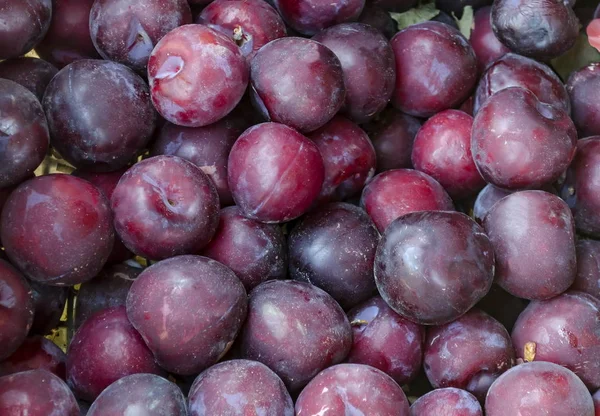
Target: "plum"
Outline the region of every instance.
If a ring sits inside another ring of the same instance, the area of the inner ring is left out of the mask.
[[[246,317],[247,305],[246,293],[242,284],[231,269],[213,260],[204,257],[187,255],[175,257],[161,261],[144,270],[132,285],[127,298],[127,314],[134,327],[138,330],[160,365],[168,371],[182,375],[190,375],[195,374],[216,363],[230,348]]]
[[[365,5],[366,0],[333,0],[324,2],[319,0],[273,0],[279,12],[287,23],[295,30],[304,35],[313,35],[320,30],[343,23],[356,21],[360,15]]]
[[[132,374],[116,381],[107,387],[96,399],[88,411],[87,416],[133,415],[154,416],[188,416],[185,398],[180,389],[173,383],[157,375],[151,374]]]
[[[573,283],[576,272],[576,258],[574,222],[567,205],[560,198],[543,191],[520,191],[512,194],[502,199],[494,205],[483,221],[483,225],[493,245],[496,257],[496,283],[512,295],[526,299],[548,299],[565,291]]]
[[[32,292],[34,305],[34,316],[32,325],[28,335],[46,335],[51,333],[58,325],[65,309],[69,288],[67,287],[52,286],[31,280],[28,281]]]
[[[482,223],[486,215],[499,200],[513,193],[518,192],[515,190],[508,190],[497,187],[491,184],[487,184],[478,194],[473,207],[473,218],[480,223]]]
[[[353,345],[347,358],[347,362],[369,365],[389,374],[400,386],[409,383],[418,375],[422,362],[425,331],[423,327],[405,319],[392,310],[381,297],[376,296],[357,306],[347,313],[353,329]]]
[[[80,416],[79,407],[75,398],[66,383],[55,375],[45,370],[37,369],[0,377],[0,414],[8,416]]]
[[[51,80],[57,73],[58,69],[51,64],[41,59],[30,57],[19,57],[0,62],[0,78],[11,80],[21,85],[34,94],[39,101],[41,101],[47,86]]]
[[[292,400],[282,380],[265,365],[255,361],[245,360],[231,360],[216,365],[206,370],[196,378],[190,390],[189,396],[189,404],[190,416],[206,416],[219,415],[242,416],[247,415],[282,416],[294,416],[294,409]]]
[[[486,416],[538,415],[545,414],[556,416],[594,416],[594,405],[591,395],[581,380],[569,370],[556,364],[545,362],[533,362],[519,365],[512,368],[497,379],[491,387],[486,398],[485,407]]]
[[[303,389],[296,402],[296,416],[311,416],[321,413],[340,414],[375,414],[379,416],[409,416],[409,403],[402,389],[389,376],[377,369],[362,364],[339,364],[325,370],[320,373]]]
[[[483,416],[483,412],[479,403],[475,397],[467,391],[451,387],[434,390],[422,396],[411,405],[410,412],[410,416]]]
[[[108,201],[100,190],[88,182],[70,175],[60,174],[53,174],[32,179],[22,184],[12,192],[3,209],[0,233],[7,254],[11,261],[29,278],[43,283],[62,286],[80,283],[91,279],[102,269],[112,249],[114,236],[111,213]]]
[[[593,240],[578,240],[576,244],[577,272],[574,282],[570,289],[586,292],[600,300],[600,242]]]
[[[51,0],[2,0],[0,3],[0,21],[2,21],[0,28],[0,60],[18,57],[25,54],[41,41],[46,34],[50,25],[52,14],[53,5]]]
[[[274,280],[262,283],[250,293],[248,316],[241,335],[241,354],[243,358],[259,361],[266,365],[280,377],[292,393],[297,392],[324,368],[341,362],[347,355],[352,345],[352,333],[348,319],[341,308],[330,295],[315,286],[303,282]]]
[[[572,110],[572,118],[581,138],[600,134],[600,106],[595,99],[600,89],[600,63],[593,63],[589,65],[571,73],[566,86],[570,98]]]
[[[65,369],[66,355],[58,346],[48,339],[41,336],[34,336],[26,339],[14,353],[4,360],[0,362],[0,376],[8,375],[31,370],[42,369],[52,373],[64,380],[66,378]]]
[[[491,7],[487,6],[477,10],[474,15],[474,20],[469,39],[470,42],[477,58],[478,66],[480,72],[484,72],[488,65],[511,51],[506,46],[500,42],[494,33],[491,24]]]
[[[142,338],[129,321],[124,306],[120,306],[102,310],[90,316],[79,328],[75,334],[69,346],[66,363],[67,381],[78,398],[92,402],[108,386],[119,379],[128,375],[142,373],[163,374]]]
[[[393,220],[409,213],[430,210],[441,210],[448,211],[454,209],[452,200],[440,184],[427,174],[415,170],[405,169],[385,171],[379,174],[364,188],[361,198],[360,203],[371,218],[380,232],[384,231]]]
[[[358,22],[367,24],[379,30],[387,39],[391,39],[398,30],[396,21],[393,20],[388,12],[377,4],[371,3],[366,3],[361,14],[358,19]]]
[[[482,105],[474,119],[471,143],[471,151],[476,165],[485,180],[499,187],[510,189],[537,188],[557,180],[565,171],[575,156],[577,140],[577,132],[567,112],[562,109],[541,102],[531,91],[518,87],[510,87],[497,92]]]

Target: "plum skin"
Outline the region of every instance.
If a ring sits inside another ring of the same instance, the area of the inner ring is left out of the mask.
[[[28,337],[12,355],[0,362],[0,376],[8,375],[30,370],[41,369],[48,371],[54,374],[64,380],[66,379],[65,369],[66,355],[56,344],[44,337],[40,336]]]
[[[44,93],[48,84],[58,71],[56,67],[44,60],[30,57],[20,57],[18,58],[10,59],[0,62],[0,78],[11,80],[23,86],[35,95],[38,100],[42,101]]]
[[[484,72],[487,67],[493,62],[504,55],[510,52],[508,48],[498,40],[492,29],[490,16],[491,14],[491,7],[487,6],[476,11],[474,15],[474,21],[469,40],[477,58],[479,71]]]
[[[365,0],[352,0],[348,1],[338,0],[333,0],[329,2],[322,2],[318,0],[273,0],[279,12],[287,23],[295,30],[300,33],[306,35],[313,35],[319,31],[328,27],[343,23],[357,20],[361,13],[365,5]]]
[[[576,244],[577,274],[574,282],[570,289],[586,292],[600,300],[600,242],[593,240],[578,240]]]
[[[451,387],[436,389],[418,398],[410,407],[411,416],[435,416],[439,415],[450,416],[483,416],[483,412],[481,406],[475,397],[467,391]]]
[[[2,3],[2,18],[3,24],[0,33],[0,60],[18,57],[27,53],[41,41],[49,30],[53,8],[52,0],[24,0],[20,1],[4,0]]]
[[[572,117],[581,138],[600,134],[600,107],[596,102],[597,93],[600,89],[600,64],[593,63],[574,72],[569,77],[566,87],[570,97],[572,109]]]

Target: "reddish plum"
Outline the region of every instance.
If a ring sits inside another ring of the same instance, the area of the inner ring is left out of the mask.
[[[484,179],[488,182],[505,189],[536,188],[555,181],[563,174],[575,156],[577,140],[577,132],[567,112],[562,109],[543,103],[529,90],[516,87],[511,87],[501,90],[492,96],[482,105],[474,119],[471,143],[471,150],[476,165]]]
[[[0,376],[3,376],[30,370],[42,369],[52,373],[64,380],[65,378],[65,367],[66,355],[58,346],[51,341],[41,336],[35,336],[26,339],[14,353],[0,363]]]
[[[215,0],[205,7],[197,18],[196,22],[208,25],[221,31],[229,36],[239,45],[244,56],[250,61],[261,47],[273,40],[286,36],[286,27],[281,17],[273,7],[263,0]]]
[[[560,198],[543,191],[523,191],[509,195],[495,204],[483,221],[483,225],[494,247],[496,259],[496,283],[512,295],[526,299],[548,299],[565,291],[573,283],[576,272],[576,259],[574,222],[568,207]]]
[[[34,94],[39,101],[41,101],[48,84],[58,71],[53,65],[41,59],[29,57],[19,57],[0,62],[0,78],[11,80],[21,85]]]
[[[397,313],[416,323],[431,325],[441,325],[457,319],[474,306],[490,289],[494,276],[494,256],[492,244],[479,225],[461,212],[426,211],[407,214],[391,223],[382,237],[377,250],[374,273],[377,286],[382,297]]]
[[[370,3],[366,3],[361,14],[358,19],[358,22],[367,24],[379,30],[387,39],[391,39],[397,31],[397,23],[393,20],[388,12],[377,4]]]
[[[35,48],[36,53],[42,58],[60,69],[76,60],[85,59],[95,59],[100,57],[92,42],[89,29],[89,21],[90,11],[94,0],[52,0],[52,18],[48,32],[41,42]]]
[[[593,240],[579,240],[576,245],[577,271],[576,277],[571,289],[586,292],[600,300],[600,242]]]
[[[556,364],[545,362],[534,362],[518,365],[509,370],[496,380],[490,389],[485,402],[485,416],[513,416],[517,415],[530,416],[545,414],[555,416],[594,416],[594,405],[591,395],[581,380],[569,370]]]
[[[49,28],[52,15],[52,0],[2,0],[0,3],[0,19],[3,23],[0,27],[0,60],[17,57],[25,54],[29,51],[42,40]]]
[[[499,200],[517,191],[514,190],[508,190],[497,187],[491,184],[487,184],[478,194],[473,207],[473,217],[480,223],[482,223],[486,215]]]
[[[395,63],[393,51],[386,38],[376,29],[362,23],[347,23],[334,26],[318,33],[312,39],[321,43],[333,51],[341,62],[346,90],[346,99],[343,110],[348,117],[357,123],[364,123],[370,120],[378,113],[385,108],[393,93],[395,81]]]
[[[477,307],[497,320],[509,331],[511,331],[520,314],[527,306],[529,301],[524,299],[518,298],[510,294],[496,284],[493,284],[492,287],[488,293],[476,306]]]
[[[305,387],[299,396],[295,407],[297,416],[309,416],[321,414],[372,414],[380,416],[409,416],[409,403],[403,391],[393,379],[379,370],[365,365],[357,364],[339,364],[321,372]]]
[[[34,316],[33,323],[28,335],[45,335],[49,334],[58,326],[65,307],[66,302],[69,289],[66,287],[51,286],[46,284],[34,281],[28,281],[32,291],[34,306]]]
[[[372,141],[377,157],[377,171],[381,172],[394,169],[412,168],[411,157],[414,139],[421,126],[421,121],[414,117],[400,112],[390,107],[377,116],[376,119],[364,126],[365,129]]]
[[[485,182],[478,171],[473,160],[470,149],[471,133],[473,122],[473,118],[464,112],[456,110],[447,110],[437,114],[426,121],[416,136],[413,146],[412,155],[412,161],[414,168],[431,176],[441,184],[452,198],[461,199],[469,197],[476,193],[485,186]]]
[[[42,107],[34,94],[16,82],[0,78],[0,137],[2,145],[0,149],[0,188],[8,187],[17,185],[30,177],[43,160],[48,150],[49,140],[49,134],[48,125]]]
[[[213,260],[198,256],[178,256],[159,262],[144,270],[132,285],[127,298],[127,310],[128,316],[133,325],[140,333],[161,366],[171,372],[182,375],[190,375],[195,374],[216,363],[230,348],[245,318],[247,309],[246,293],[242,284],[229,268]]]
[[[581,138],[600,134],[600,105],[596,99],[600,91],[600,63],[593,63],[572,73],[569,78],[566,87],[570,97],[572,110],[572,118]]]
[[[434,388],[451,387],[461,388],[470,392],[483,402],[489,388],[498,377],[513,366],[515,356],[513,350],[510,336],[501,323],[478,309],[473,309],[455,321],[442,326],[434,327],[428,330],[424,353],[424,368],[430,382]]]
[[[313,35],[323,29],[342,23],[356,21],[360,15],[365,5],[365,0],[333,0],[329,1],[311,0],[273,0],[283,18],[294,30],[304,35]]]
[[[0,414],[8,416],[80,416],[79,407],[75,398],[66,383],[58,377],[48,371],[37,369],[0,377]]]
[[[81,283],[90,279],[102,269],[112,249],[114,236],[111,213],[108,201],[101,191],[88,182],[70,175],[56,174],[34,178],[24,183],[12,192],[2,211],[1,238],[8,256],[13,263],[29,278],[43,283],[62,286]]]
[[[315,286],[303,282],[274,280],[262,283],[250,293],[248,316],[241,337],[242,357],[262,362],[280,376],[291,392],[297,392],[324,368],[340,362],[348,355],[352,342],[352,333],[348,319],[341,308],[330,295]]]
[[[347,358],[347,362],[369,365],[383,371],[394,379],[398,384],[403,385],[412,381],[417,375],[421,367],[423,354],[423,347],[425,333],[424,328],[412,322],[405,319],[392,310],[381,297],[376,296],[352,309],[348,314],[353,330],[353,343],[352,348]]]
[[[244,217],[238,207],[233,206],[221,210],[219,226],[211,242],[201,251],[202,255],[218,261],[232,269],[248,291],[264,281],[274,279],[284,279],[287,274],[287,246],[285,236],[279,226],[272,224],[266,224]]]
[[[262,47],[251,62],[251,80],[254,105],[270,120],[288,125],[303,132],[313,131],[326,124],[343,107],[346,94],[343,69],[339,59],[329,48],[313,40],[296,37],[288,37],[275,40]]]
[[[412,212],[431,210],[453,210],[453,204],[451,199],[443,188],[435,179],[424,173],[414,170],[401,169],[387,171],[376,176],[364,189],[361,198],[361,205],[366,211],[374,222],[380,232],[384,231],[392,221],[397,218]]]
[[[307,138],[290,127],[276,123],[263,123],[246,130],[235,143],[230,154],[228,164],[228,180],[233,199],[246,217],[263,222],[284,222],[297,218],[310,208],[322,189],[324,174],[323,160],[317,146]]]
[[[391,41],[396,63],[396,82],[392,101],[395,107],[404,112],[419,117],[429,117],[440,111],[458,106],[469,96],[477,80],[477,62],[474,52],[467,40],[458,30],[439,22],[426,22],[410,26],[396,34]]]
[[[231,112],[241,100],[248,84],[248,65],[238,46],[226,35],[207,26],[197,24],[180,26],[170,32],[160,40],[150,55],[148,66],[148,76],[154,105],[162,116],[168,121],[175,124],[190,127],[197,127],[209,125],[221,119]]]
[[[94,402],[88,411],[87,416],[99,416],[120,415],[125,416],[132,415],[155,416],[188,416],[185,398],[180,389],[173,383],[159,376],[151,374],[134,374],[122,378],[114,382],[103,391]]]
[[[231,360],[216,365],[206,370],[197,377],[190,390],[189,397],[189,404],[190,416],[201,416],[224,415],[236,416],[253,415],[278,416],[294,416],[294,409],[292,400],[282,380],[265,365],[255,361],[245,360]],[[230,399],[235,396],[235,400]]]
[[[475,12],[473,25],[471,31],[469,40],[477,58],[479,71],[482,72],[493,62],[504,55],[510,52],[508,48],[498,40],[492,29],[491,22],[491,7],[483,7]]]
[[[426,394],[415,401],[410,408],[410,416],[483,416],[483,412],[481,406],[475,397],[467,391],[450,387],[448,388],[436,389]]]

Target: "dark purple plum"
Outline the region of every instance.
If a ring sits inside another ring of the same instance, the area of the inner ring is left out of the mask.
[[[307,138],[290,127],[276,123],[263,123],[250,128],[243,133],[233,146],[228,161],[228,180],[233,199],[246,217],[260,221],[273,223],[284,222],[294,219],[305,213],[316,200],[322,188],[324,177],[323,159],[317,146]]]
[[[35,52],[42,58],[60,69],[76,60],[87,59],[95,59],[100,57],[92,42],[89,29],[89,21],[90,11],[94,0],[52,0],[52,18],[48,32],[41,42],[35,48]]]
[[[507,88],[518,87],[531,91],[541,103],[548,104],[565,111],[569,115],[571,107],[569,96],[565,87],[560,79],[549,66],[529,58],[512,53],[507,53],[490,65],[480,79],[475,96],[474,111],[478,112],[482,105],[494,94]]]
[[[19,57],[0,62],[0,78],[11,80],[21,85],[34,94],[39,101],[41,101],[48,84],[58,71],[53,65],[41,59],[29,57]]]
[[[437,15],[430,19],[432,21],[440,22],[450,26],[456,29],[459,29],[458,23],[456,18],[450,15],[443,11],[440,11]]]
[[[346,94],[342,64],[332,50],[313,40],[296,37],[287,37],[272,41],[260,49],[252,61],[250,72],[253,102],[266,118],[272,121],[285,124],[305,133],[316,130],[326,124],[344,105]]]
[[[362,23],[347,23],[334,26],[317,33],[312,39],[323,44],[334,52],[340,61],[342,67],[346,89],[346,98],[343,111],[348,117],[357,123],[364,123],[370,121],[374,116],[385,108],[391,97],[394,90],[395,78],[395,66],[394,53],[387,39],[377,29]]]
[[[0,27],[0,60],[18,57],[27,53],[40,42],[47,32],[50,25],[52,14],[52,0],[2,0],[0,3],[0,19],[3,23]]]
[[[575,44],[579,31],[579,22],[572,8],[568,1],[546,0],[531,1],[527,0],[495,0],[493,4],[491,15],[492,28],[497,38],[514,52],[541,61],[546,61],[561,55],[567,51]]]
[[[499,58],[510,52],[508,48],[498,40],[492,29],[491,22],[491,7],[483,7],[475,12],[473,25],[471,31],[469,40],[477,58],[479,71],[484,72],[487,67]]]
[[[114,308],[104,309],[89,317],[76,332],[69,346],[66,363],[67,381],[78,398],[88,401],[93,401],[108,386],[119,379],[128,375],[142,373],[163,374],[142,338],[129,321],[124,306]]]
[[[495,204],[483,221],[483,226],[493,245],[496,259],[495,282],[511,294],[524,299],[547,299],[562,293],[570,287],[574,280],[576,272],[576,259],[574,222],[568,207],[560,198],[543,191],[522,191],[509,195]]]
[[[346,414],[364,415],[369,414],[381,416],[409,416],[409,403],[404,393],[398,384],[389,376],[377,369],[362,364],[339,364],[321,372],[305,387],[297,399],[295,408],[297,416],[309,416],[328,413],[337,415]]]
[[[358,22],[367,24],[379,30],[387,39],[391,39],[397,31],[397,23],[393,20],[388,12],[377,4],[371,3],[366,3],[361,14],[358,19]]]
[[[376,296],[357,306],[347,313],[353,330],[353,345],[347,358],[347,362],[369,365],[382,371],[389,375],[400,385],[410,383],[417,375],[421,369],[425,332],[424,328],[402,317],[392,310],[381,297]]]
[[[464,8],[467,6],[471,6],[472,8],[476,9],[492,4],[493,0],[436,0],[435,3],[436,7],[445,12],[449,14],[454,14],[459,17],[462,16]]]
[[[79,405],[66,383],[55,375],[42,369],[38,369],[0,377],[0,414],[8,416],[80,416]]]
[[[421,121],[414,117],[400,112],[390,107],[381,113],[372,121],[364,126],[374,146],[377,158],[377,172],[381,172],[394,169],[412,168],[412,164],[411,157],[414,139],[421,126]]]
[[[600,300],[600,241],[590,240],[579,240],[576,244],[577,272],[574,283],[571,287],[572,290],[576,290],[586,292]]]
[[[205,7],[196,19],[196,23],[208,25],[224,33],[233,39],[241,49],[242,53],[250,61],[261,47],[273,40],[286,36],[286,27],[281,17],[273,7],[263,0],[215,0]]]
[[[144,149],[152,137],[156,122],[156,113],[152,106],[148,87],[142,78],[126,67],[115,62],[96,60],[79,60],[62,69],[48,85],[43,102],[50,129],[52,146],[69,162],[77,167],[100,171],[113,171],[124,167]]]
[[[545,362],[533,362],[519,365],[512,368],[497,379],[491,387],[487,396],[485,404],[485,416],[507,416],[524,415],[531,416],[545,414],[555,416],[594,416],[594,406],[592,397],[582,381],[573,373],[569,370],[556,364]]]
[[[1,230],[1,238],[10,261],[30,279],[52,285],[72,285],[89,280],[98,273],[106,262],[113,246],[114,232],[111,224],[112,216],[108,201],[100,190],[88,182],[70,175],[60,174],[53,174],[32,179],[22,184],[12,192],[2,211]]]
[[[228,36],[205,25],[191,24],[178,27],[170,32],[160,40],[152,52],[148,62],[148,76],[153,102],[158,111],[167,121],[181,126],[194,127],[205,126],[216,122],[231,112],[241,100],[248,84],[248,65],[239,47]]]
[[[219,203],[218,194],[211,179],[196,166],[181,158],[174,156],[156,156],[137,163],[123,175],[112,195],[111,204],[115,219],[114,223],[116,231],[127,248],[137,255],[157,260],[184,254],[195,253],[204,247],[212,238],[217,228],[219,220]]]
[[[494,276],[494,256],[492,244],[479,225],[462,213],[443,211],[413,212],[397,219],[387,228],[378,246],[375,263],[375,280],[382,298],[398,313],[407,319],[420,324],[439,325],[450,322],[460,317],[485,296],[491,287]]]
[[[107,387],[94,402],[88,411],[87,416],[133,415],[156,416],[188,416],[185,398],[180,389],[173,383],[157,375],[151,374],[132,374],[116,381]]]
[[[333,0],[329,1],[313,0],[274,0],[275,5],[285,21],[296,31],[304,35],[313,35],[319,31],[338,24],[349,22],[356,21],[360,15],[365,5],[366,0]]]
[[[464,390],[449,387],[434,390],[422,396],[411,405],[410,412],[410,416],[483,416],[483,412],[481,406],[475,397],[470,393]]]
[[[566,88],[570,97],[572,110],[572,118],[581,138],[594,135],[600,135],[600,105],[597,101],[596,98],[600,92],[600,63],[593,63],[574,72],[569,77]]]
[[[566,367],[573,371],[593,392],[600,387],[600,300],[584,292],[571,291],[545,301],[532,301],[519,317],[512,332],[512,340],[517,357],[529,361],[541,361],[552,362]]]
[[[34,94],[18,83],[5,79],[0,79],[0,189],[17,185],[31,177],[36,168],[40,165],[47,153],[50,139],[48,125],[42,107]]]
[[[480,223],[482,223],[486,215],[499,200],[517,191],[515,190],[508,190],[497,187],[491,184],[487,184],[478,194],[473,207],[473,217]]]
[[[142,269],[125,264],[118,264],[104,270],[97,276],[93,279],[82,284],[77,294],[75,310],[74,327],[78,328],[90,317],[94,314],[102,310],[119,306],[124,306],[126,303],[127,295],[131,286],[135,280],[142,271]]]
[[[28,335],[46,335],[51,333],[59,324],[64,311],[69,289],[66,287],[52,286],[31,280],[29,282],[32,292],[34,304],[34,319]]]
[[[469,391],[483,402],[489,388],[498,377],[513,366],[515,357],[510,335],[501,323],[485,313],[477,309],[472,309],[456,321],[428,329],[424,350],[424,369],[433,388],[454,387]]]
[[[188,395],[190,416],[202,416],[225,415],[235,416],[254,415],[277,416],[294,416],[294,409],[292,400],[282,380],[269,368],[259,362],[247,360],[231,360],[216,365],[206,370],[197,377],[192,386]]]
[[[58,346],[51,341],[41,336],[35,336],[26,339],[14,353],[0,363],[0,376],[8,375],[31,370],[42,369],[52,373],[64,380],[66,378],[65,371],[65,367],[66,355]]]
[[[325,170],[325,177],[318,202],[333,202],[347,199],[361,192],[365,185],[374,176],[376,165],[376,157],[375,150],[367,134],[356,124],[342,116],[336,116],[324,126],[307,136],[316,144],[323,159]]]
[[[298,392],[316,375],[325,368],[340,362],[347,356],[352,344],[352,333],[348,319],[341,308],[330,295],[315,286],[303,282],[274,280],[262,283],[250,293],[248,315],[241,337],[241,350],[243,358],[259,361],[266,365],[280,377],[291,392]]]
[[[574,125],[566,111],[542,102],[529,90],[517,87],[510,87],[497,92],[482,105],[474,119],[471,143],[471,151],[476,165],[486,182],[508,189],[537,188],[555,181],[563,174],[575,156],[577,140],[577,133]]]
[[[470,95],[477,80],[477,61],[474,52],[467,40],[458,30],[439,22],[426,22],[410,26],[396,34],[391,41],[396,63],[396,81],[392,102],[396,108],[406,113],[419,117],[429,117],[436,113],[459,105]]]
[[[347,203],[333,203],[306,215],[290,233],[288,240],[290,271],[290,278],[310,283],[326,291],[346,310],[370,298],[376,291],[373,273],[373,266],[379,235],[378,231],[369,217],[362,209]]]
[[[389,12],[394,12],[399,13],[407,11],[417,5],[418,0],[367,0],[366,4],[373,4]]]
[[[127,314],[134,327],[138,330],[160,365],[168,371],[182,375],[193,375],[216,363],[230,348],[244,321],[247,309],[246,293],[242,284],[229,268],[213,260],[198,256],[178,256],[156,263],[142,272],[131,287],[127,300]]]
[[[373,220],[380,232],[384,231],[392,221],[397,218],[412,212],[435,210],[449,211],[454,209],[452,200],[440,184],[427,174],[415,170],[405,169],[385,171],[378,175],[364,188],[361,198],[361,205]]]
[[[287,248],[286,239],[280,227],[274,224],[266,224],[244,217],[238,207],[232,206],[221,210],[219,226],[211,242],[201,251],[202,255],[220,262],[233,270],[248,292],[264,281],[274,279],[284,279],[287,275]]]
[[[471,154],[470,147],[473,118],[464,112],[456,110],[446,110],[435,115],[425,122],[417,134],[413,145],[412,156],[412,163],[416,170],[426,173],[438,181],[453,199],[462,199],[472,196],[485,186],[485,182],[476,167]]]
[[[509,331],[511,331],[518,318],[521,313],[527,306],[530,301],[513,296],[496,284],[493,284],[488,294],[475,306],[498,321]]]

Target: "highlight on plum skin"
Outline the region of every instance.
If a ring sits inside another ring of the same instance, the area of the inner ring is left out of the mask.
[[[50,0],[4,0],[2,4],[3,23],[0,29],[0,60],[14,58],[26,54],[42,40],[48,31],[52,15],[53,7],[53,2]]]
[[[42,369],[52,373],[64,380],[66,379],[65,369],[66,355],[59,347],[47,338],[40,336],[26,337],[26,339],[13,354],[0,362],[0,376],[3,376],[31,370]]]
[[[323,2],[318,0],[273,0],[279,12],[288,25],[298,32],[304,35],[313,35],[319,31],[338,24],[356,21],[359,17],[365,5],[366,0],[332,0],[327,2]]]
[[[229,155],[228,168],[228,181],[234,201],[244,215],[249,218],[268,223],[279,223],[289,221],[302,215],[313,205],[321,191],[324,179],[324,171],[323,160],[318,148],[311,140],[286,125],[275,123],[263,123],[249,128],[236,141]]]
[[[0,78],[11,80],[21,85],[34,94],[39,101],[42,101],[44,93],[48,84],[58,71],[56,67],[49,63],[41,59],[30,57],[18,57],[0,62]]]
[[[483,416],[483,411],[480,404],[475,396],[468,392],[457,388],[448,387],[433,390],[417,399],[410,407],[411,416],[435,416],[439,415],[452,416]]]
[[[148,77],[153,103],[160,114],[169,122],[186,127],[202,127],[216,122],[231,112],[241,100],[249,81],[248,65],[238,46],[227,36],[205,25],[189,24],[174,29],[161,39],[152,51],[148,63]]]

